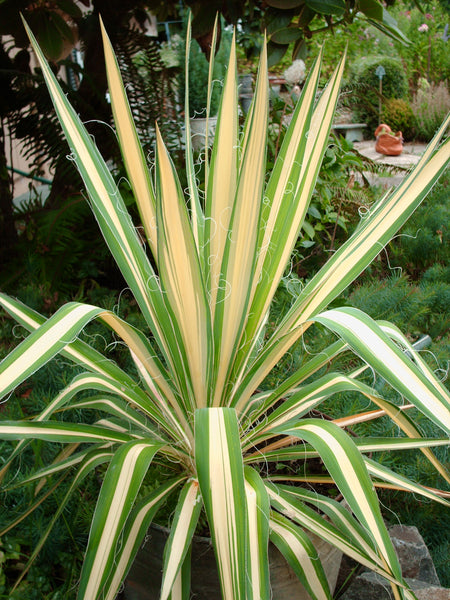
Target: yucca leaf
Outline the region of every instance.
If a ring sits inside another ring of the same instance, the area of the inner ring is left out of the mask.
[[[450,158],[450,138],[439,147],[439,143],[450,123],[450,115],[444,122],[435,137],[429,145],[416,166],[395,191],[378,202],[371,210],[368,217],[364,219],[349,240],[342,245],[318,273],[308,282],[263,350],[249,371],[245,389],[239,391],[248,398],[292,345],[303,333],[310,323],[309,319],[337,297],[370,263],[404,223],[424,198],[446,167]]]
[[[104,356],[86,343],[78,339],[76,339],[64,347],[59,353],[77,363],[83,365],[91,371],[105,375],[129,387],[133,387],[135,384],[134,380],[114,362],[106,360]],[[0,305],[17,321],[30,332],[34,331],[48,320],[39,313],[28,307],[18,300],[0,292]]]
[[[236,57],[235,46],[233,43],[217,118],[217,123],[209,170],[205,208],[205,263],[208,269],[208,286],[210,293],[211,313],[214,317],[215,307],[226,240],[228,235],[231,215],[237,187],[238,165],[238,106],[236,72]]]
[[[133,388],[125,387],[114,380],[99,374],[93,373],[82,373],[74,377],[70,384],[63,389],[54,399],[40,414],[36,419],[41,421],[47,419],[56,412],[60,410],[68,404],[72,404],[72,399],[78,394],[84,391],[94,392],[95,391],[110,395],[116,394],[124,404],[139,408],[142,413],[150,416],[157,422],[162,422],[163,418],[161,413],[155,409],[149,401],[147,396],[135,385]],[[142,423],[142,415],[137,417]]]
[[[292,435],[311,443],[318,451],[327,469],[357,518],[371,533],[384,560],[395,577],[401,580],[401,573],[397,558],[382,518],[380,507],[364,462],[358,450],[347,434],[332,422],[315,419],[303,419],[300,424],[278,431],[286,435]]]
[[[102,427],[80,423],[67,423],[47,421],[42,422],[32,421],[6,421],[0,421],[0,439],[11,440],[34,439],[40,439],[53,442],[68,443],[88,443],[127,442],[133,439],[133,436],[115,431]]]
[[[128,426],[130,431],[140,432],[142,435],[163,443],[167,443],[168,439],[163,437],[155,425],[139,412],[130,407],[128,403],[119,398],[111,396],[98,395],[100,396],[93,396],[81,399],[72,403],[60,410],[91,410],[99,412],[105,412],[109,415],[119,419]]]
[[[384,321],[377,321],[378,324],[383,331],[394,341],[404,348],[405,350],[419,368],[424,374],[433,384],[433,386],[439,388],[444,397],[448,392],[443,383],[430,368],[428,364],[423,360],[419,352],[415,348],[396,326],[391,323]]]
[[[277,484],[277,489],[282,490],[289,498],[289,496],[314,507],[329,518],[331,523],[358,547],[369,555],[373,554],[375,550],[375,546],[373,541],[365,528],[359,523],[348,509],[344,507],[342,502],[337,501],[316,491],[312,491],[299,486],[283,485]]]
[[[316,549],[306,534],[297,526],[281,515],[272,512],[270,523],[270,538],[284,556],[287,561],[313,600],[331,600],[332,598],[324,570]]]
[[[191,600],[191,553],[192,547],[189,547],[185,558],[172,587],[172,590],[169,596],[168,600]]]
[[[185,152],[186,170],[190,202],[190,208],[192,215],[191,219],[194,238],[202,266],[204,266],[201,249],[204,245],[205,235],[205,223],[204,216],[200,201],[193,155],[190,121],[189,92],[189,65],[191,41],[191,24],[192,16],[189,11],[188,18],[188,25],[186,33],[185,60],[185,96],[184,100],[185,106],[185,114],[184,118],[185,128],[185,138],[186,148]],[[216,26],[213,35],[213,42],[216,35]],[[205,155],[208,153],[205,148]]]
[[[1,361],[0,382],[0,397],[5,396],[20,383],[57,354],[71,341],[88,322],[103,312],[103,310],[94,306],[72,302],[63,306],[37,330],[34,331],[24,340],[8,355]]]
[[[405,477],[396,473],[387,467],[367,457],[364,458],[369,473],[372,477],[376,477],[379,481],[391,483],[397,489],[408,491],[433,500],[447,507],[450,507],[450,501],[444,498],[445,494],[450,499],[450,492],[444,492],[441,493],[437,490],[433,490],[424,486],[420,485]]]
[[[279,400],[293,392],[297,392],[300,388],[300,384],[322,368],[329,364],[334,358],[349,348],[344,342],[338,341],[332,344],[308,360],[298,369],[288,377],[281,382],[275,389],[269,390],[263,394],[259,393],[252,396],[247,400],[245,390],[248,382],[254,374],[251,370],[249,373],[251,377],[243,379],[242,384],[235,395],[236,403],[235,409],[240,413],[240,418],[243,422],[245,416],[250,422],[255,421]],[[241,389],[244,395],[239,394]]]
[[[102,600],[114,600],[117,594],[117,591],[126,576],[141,545],[153,519],[156,513],[173,491],[177,487],[182,483],[184,477],[177,477],[166,482],[144,498],[133,508],[128,517],[124,528],[120,546],[117,550],[115,557],[115,567],[112,571],[110,578],[103,588],[103,595]]]
[[[175,416],[165,401],[159,403],[152,403],[139,387],[135,385],[131,388],[125,386],[121,383],[98,374],[82,373],[74,378],[68,387],[64,388],[37,418],[37,420],[45,420],[55,412],[65,407],[69,408],[74,404],[73,397],[84,390],[96,391],[110,395],[114,394],[118,397],[111,401],[117,405],[110,408],[109,412],[114,411],[119,415],[119,411],[133,422],[133,417],[145,427],[144,414],[155,424],[172,437],[179,440],[184,439],[186,447],[190,447],[190,442],[184,431],[189,431],[189,427],[185,430],[181,427],[186,423],[185,419]],[[152,435],[158,435],[152,426]],[[139,409],[139,414],[133,409]]]
[[[244,140],[236,193],[230,217],[229,230],[225,243],[214,316],[214,337],[217,342],[215,350],[215,372],[213,406],[219,406],[224,400],[224,393],[228,392],[227,381],[234,358],[238,352],[241,336],[245,325],[250,298],[250,292],[254,274],[260,217],[260,200],[264,182],[264,176],[267,130],[268,103],[267,52],[263,50],[260,63],[248,136]]]
[[[374,390],[365,384],[340,373],[331,373],[319,378],[313,382],[302,387],[286,399],[280,406],[276,408],[267,416],[262,424],[253,427],[244,446],[248,443],[254,444],[273,435],[273,431],[295,420],[299,420],[302,415],[306,414],[327,398],[337,393],[347,392],[351,391],[358,392],[371,399],[378,394]]]
[[[248,529],[249,533],[247,579],[247,600],[269,600],[271,596],[270,585],[268,552],[270,505],[268,495],[265,486],[258,473],[249,467],[245,467],[244,471],[247,507]]]
[[[24,24],[37,57],[54,105],[77,166],[91,201],[91,206],[107,244],[131,290],[162,351],[166,352],[168,347],[174,347],[172,327],[164,307],[163,297],[157,278],[143,247],[113,178],[92,139],[85,129],[78,116],[67,100],[28,26]]]
[[[195,414],[195,432],[196,452],[195,457],[199,484],[213,540],[223,597],[236,600],[245,600],[246,582],[247,525],[246,518],[244,472],[240,447],[238,423],[235,410],[226,408],[198,409]]]
[[[367,545],[363,551],[358,540],[357,544],[355,541],[342,533],[338,528],[312,509],[285,492],[282,487],[266,482],[271,504],[275,509],[301,526],[309,530],[313,533],[370,569],[378,573],[390,581],[395,583],[399,583],[389,570],[386,569],[386,565],[377,553],[372,549],[374,545]]]
[[[338,98],[345,57],[341,61],[315,107],[314,100],[320,76],[321,55],[313,68],[300,98],[265,192],[267,200],[263,204],[262,222],[265,224],[259,250],[258,267],[255,277],[255,294],[250,312],[252,316],[246,331],[248,338],[252,339],[269,307],[299,235],[311,198],[324,154],[329,142],[329,134]]]
[[[199,494],[199,486],[197,481],[193,480],[186,483],[180,494],[171,527],[169,537],[166,543],[164,554],[163,579],[161,586],[160,600],[165,600],[169,597],[175,581],[183,565],[188,553],[202,507],[201,498]]]
[[[386,452],[390,451],[403,450],[418,449],[426,447],[438,447],[448,445],[448,439],[426,438],[359,438],[355,437],[351,439],[358,448],[361,453]],[[276,443],[265,446],[263,450],[259,450],[253,454],[244,456],[244,463],[257,462],[287,462],[299,460],[304,461],[310,458],[316,458],[320,455],[312,446],[303,444],[294,445],[297,441],[294,437],[289,437],[289,443],[284,446],[278,446]]]
[[[156,200],[145,155],[139,140],[115,55],[108,36],[100,19],[101,28],[110,96],[115,125],[119,140],[119,145],[122,151],[122,156],[142,222],[146,236],[155,259],[157,258],[156,211]]]
[[[414,423],[413,419],[409,418],[405,411],[399,409],[398,405],[385,400],[376,394],[371,396],[371,400],[381,408],[383,413],[389,416],[396,425],[411,438],[416,439],[421,437],[421,433]],[[447,482],[450,482],[450,476],[446,469],[436,457],[431,450],[431,444],[423,444],[417,443],[415,447],[419,448],[425,456]],[[336,419],[335,421],[340,427],[345,423],[340,419]],[[351,427],[351,424],[346,425]]]
[[[415,405],[439,427],[450,434],[450,400],[448,394],[439,386],[433,385],[428,377],[402,352],[370,317],[356,309],[350,307],[327,311],[316,317],[317,322],[321,323],[336,333],[342,338],[369,364],[389,383]]]
[[[19,482],[12,485],[8,485],[7,490],[11,490],[41,479],[46,479],[62,471],[70,471],[72,468],[77,466],[85,460],[87,456],[97,451],[93,451],[92,446],[62,459],[56,459],[49,465],[35,471],[28,475]],[[104,448],[99,448],[98,452],[106,454],[113,455],[112,451]],[[73,446],[78,447],[78,443]]]
[[[157,130],[157,149],[156,172],[158,244],[158,258],[161,280],[165,293],[166,311],[173,315],[179,331],[177,344],[172,351],[172,359],[177,362],[178,369],[174,371],[174,375],[178,380],[180,389],[185,393],[184,402],[191,401],[187,408],[192,411],[207,405],[207,390],[212,352],[211,325],[205,286],[185,202],[176,172]]]
[[[280,328],[282,332],[298,327],[326,306],[354,280],[372,261],[418,206],[447,166],[450,156],[450,138],[439,147],[439,143],[450,123],[449,115],[415,167],[404,180],[392,193],[378,201],[371,209],[368,216],[362,220],[355,232],[336,252],[318,273],[307,284],[287,314]]]
[[[103,587],[115,568],[116,546],[143,480],[145,474],[155,453],[160,449],[162,445],[144,440],[128,442],[119,447],[112,460],[106,473],[98,499],[92,522],[92,526],[82,570],[78,592],[78,600],[93,600],[102,598]]]

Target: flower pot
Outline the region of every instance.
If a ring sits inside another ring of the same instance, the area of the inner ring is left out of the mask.
[[[191,137],[193,150],[197,152],[201,151],[204,148],[206,139],[206,133],[207,119],[204,117],[196,117],[190,119]],[[208,118],[208,145],[212,145],[217,121],[217,116],[213,116]]]
[[[164,547],[169,533],[168,529],[153,524],[148,533],[147,541],[140,550],[127,577],[124,588],[124,600],[155,600],[159,598]],[[221,593],[213,549],[210,538],[195,536],[192,546],[191,581],[191,589],[192,597],[196,600],[221,600]],[[309,596],[286,561],[283,556],[273,544],[269,544],[270,576],[273,600],[311,600]],[[342,555],[340,551],[315,536],[308,534],[317,549],[326,573],[331,591],[334,591],[339,571]]]
[[[390,127],[384,124],[378,126],[375,132],[376,140],[375,149],[378,153],[390,156],[397,156],[401,154],[403,150],[403,137],[401,132],[393,134]]]

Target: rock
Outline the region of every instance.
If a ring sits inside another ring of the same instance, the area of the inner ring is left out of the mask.
[[[440,582],[435,569],[431,556],[425,543],[417,528],[413,526],[395,525],[389,529],[389,534],[397,554],[402,570],[403,577],[423,581],[436,586],[440,586]]]
[[[390,536],[399,559],[405,581],[415,594],[418,600],[450,600],[450,589],[440,587],[440,583],[429,551],[416,527],[397,525],[389,529]],[[364,571],[354,578],[347,590],[340,598],[340,600],[393,600],[394,597],[389,584],[383,577],[370,571]]]
[[[391,592],[389,583],[382,577],[375,573],[369,571],[367,572],[363,572],[354,579],[349,587],[341,598],[341,600],[392,600],[393,596]]]
[[[423,581],[411,579],[406,578],[406,581],[416,595],[417,600],[450,600],[450,589],[443,588],[438,586],[432,585]]]
[[[377,574],[372,572],[364,572],[355,578],[340,600],[393,600],[394,598],[390,585],[384,578]],[[418,600],[450,600],[450,589],[435,586],[423,581],[407,578],[405,580],[415,594]]]

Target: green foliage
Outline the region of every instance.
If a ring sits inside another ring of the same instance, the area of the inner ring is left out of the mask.
[[[413,283],[404,275],[400,276],[393,276],[380,281],[376,280],[357,287],[348,298],[349,302],[374,317],[389,320],[394,320],[402,330],[406,330],[413,339],[417,339],[422,335],[429,335],[433,338],[438,338],[447,334],[450,327],[450,316],[447,309],[450,304],[450,284],[440,281]]]
[[[450,57],[448,33],[445,28],[448,23],[448,12],[438,0],[432,0],[423,5],[423,12],[417,7],[404,2],[397,3],[392,9],[393,14],[396,18],[400,27],[411,42],[407,47],[394,42],[395,53],[401,58],[412,90],[415,90],[420,79],[425,78],[431,83],[438,84],[450,79]]]
[[[111,259],[106,245],[97,233],[97,224],[82,194],[76,194],[61,200],[57,207],[48,206],[39,196],[16,209],[15,218],[20,230],[20,234],[15,255],[2,270],[0,279],[3,290],[38,289],[49,299],[55,296],[61,299],[83,296],[86,290],[99,285],[104,285],[114,289],[123,288],[123,280]]]
[[[190,117],[205,117],[206,115],[208,84],[209,63],[202,49],[197,41],[193,40],[190,47],[189,68],[189,101]],[[220,42],[214,62],[213,79],[213,84],[211,92],[210,107],[210,115],[215,116],[218,110],[221,94],[221,90],[226,68],[226,57],[228,56],[231,42],[231,32],[224,30]],[[185,85],[185,46],[184,39],[179,39],[176,43],[180,55],[181,71],[179,79],[179,95],[180,103],[184,105]]]
[[[388,253],[391,258],[391,265],[402,264],[407,273],[415,279],[422,273],[434,265],[440,265],[447,267],[450,263],[450,205],[448,201],[450,185],[450,180],[448,176],[443,178],[441,182],[436,188],[433,193],[417,210],[389,247]]]
[[[394,132],[402,132],[404,139],[408,141],[414,139],[414,133],[415,119],[413,110],[409,102],[405,99],[391,98],[384,101],[382,105],[382,112],[381,121],[389,125]]]
[[[358,216],[358,209],[373,202],[373,194],[365,176],[365,171],[371,171],[377,167],[360,154],[351,143],[342,136],[337,136],[333,134],[324,155],[321,167],[306,218],[295,249],[289,268],[301,277],[309,275],[317,270],[344,238],[348,231],[348,224]],[[272,94],[269,117],[267,166],[266,171],[270,173],[284,139],[296,100],[295,96],[288,99],[284,96]]]
[[[402,99],[406,97],[408,90],[408,83],[401,60],[381,55],[376,55],[360,59],[352,65],[348,87],[351,92],[348,97],[348,102],[354,113],[355,122],[367,123],[369,134],[379,125],[379,109],[380,97],[382,101],[393,98]],[[382,90],[380,95],[380,79],[376,73],[377,67],[383,67],[385,71],[382,81]]]
[[[432,139],[439,125],[438,124],[450,110],[450,94],[446,82],[440,82],[437,84],[429,84],[423,77],[419,82],[419,86],[417,92],[413,98],[412,107],[415,117],[415,128],[418,139],[428,141]]]

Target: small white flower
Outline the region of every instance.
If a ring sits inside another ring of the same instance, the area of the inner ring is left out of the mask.
[[[421,32],[427,32],[429,29],[428,25],[425,22],[418,27],[418,31]]]
[[[299,84],[303,82],[306,76],[306,67],[304,61],[300,59],[296,59],[284,72],[284,77],[287,83],[293,85]]]

